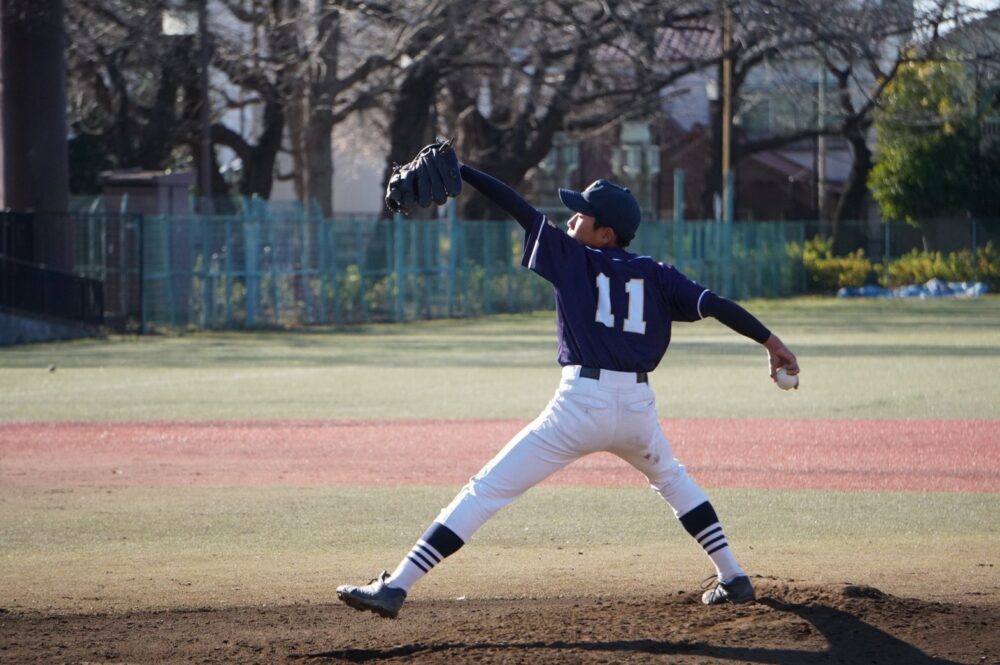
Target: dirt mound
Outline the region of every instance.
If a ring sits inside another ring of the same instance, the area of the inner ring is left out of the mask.
[[[207,663],[340,662],[491,663],[750,663],[796,665],[824,663],[871,663],[927,665],[1000,663],[1000,606],[933,603],[891,596],[871,587],[851,585],[819,586],[786,580],[756,579],[760,602],[744,606],[703,607],[694,592],[669,596],[410,601],[397,620],[386,620],[336,604],[62,616],[0,612],[0,661],[7,663],[63,662],[154,663],[183,661]]]

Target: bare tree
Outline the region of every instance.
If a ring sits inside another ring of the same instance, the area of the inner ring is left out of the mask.
[[[656,110],[662,88],[705,63],[697,59],[665,66],[655,58],[660,30],[667,25],[679,29],[708,12],[706,3],[636,1],[627,3],[571,2],[564,0],[524,3],[501,1],[469,8],[465,3],[434,2],[437,12],[408,36],[411,47],[393,102],[390,123],[391,146],[386,179],[393,163],[404,161],[437,133],[459,135],[462,156],[514,186],[549,153],[558,132],[580,135]],[[496,214],[482,198],[473,195],[462,199],[462,216],[475,219]]]
[[[907,47],[918,39],[929,45],[941,39],[945,27],[973,8],[948,0],[920,4],[847,0],[796,0],[792,2],[774,2],[770,0],[745,0],[732,5],[737,24],[733,53],[736,113],[750,98],[740,90],[760,70],[767,67],[771,98],[799,101],[804,121],[770,135],[739,135],[733,147],[733,162],[757,152],[789,146],[823,136],[843,138],[850,151],[853,163],[833,214],[834,236],[839,221],[862,218],[867,197],[867,178],[873,164],[869,143],[873,114],[884,91],[907,56]],[[832,90],[825,109],[818,108],[816,91],[825,77],[829,79]],[[707,167],[717,183],[718,163],[714,161]],[[716,116],[716,125],[721,125],[722,117]],[[827,73],[817,81],[818,71]]]
[[[196,78],[197,66],[192,57],[195,36],[166,37],[161,32],[161,13],[165,6],[163,2],[140,3],[135,0],[66,0],[68,87],[72,125],[76,131],[96,135],[119,168],[161,169],[188,162],[191,157],[175,154],[178,145],[193,143],[197,124],[197,111],[201,100]]]
[[[350,0],[213,0],[207,28],[211,46],[212,92],[207,100],[198,84],[197,35],[165,36],[161,28],[162,13],[178,4],[167,0],[67,0],[72,121],[78,131],[96,135],[120,168],[202,167],[197,152],[203,104],[210,104],[212,144],[228,147],[238,157],[238,193],[268,198],[274,183],[278,155],[286,148],[295,156],[299,195],[306,201],[316,200],[327,214],[331,209],[332,158],[330,137],[333,126],[354,112],[377,102],[377,82],[368,87],[366,81],[392,61],[392,49],[360,49],[341,33],[341,23],[361,16],[366,24],[378,26],[382,16],[393,14],[391,7]],[[216,164],[211,164],[214,193],[224,193],[227,187]],[[239,110],[250,112],[253,122],[240,124],[233,120]],[[359,42],[370,36],[360,29],[351,34]],[[283,142],[288,130],[294,131],[290,148]]]
[[[332,135],[334,127],[353,114],[377,106],[388,83],[383,71],[390,67],[397,56],[396,47],[387,39],[386,26],[396,23],[395,10],[392,5],[338,0],[315,0],[301,8],[297,24],[300,58],[294,86],[288,106],[290,149],[295,168],[292,174],[300,200],[307,204],[316,204],[324,215],[331,215],[333,206],[333,150]],[[376,44],[389,45],[383,48],[372,48]]]

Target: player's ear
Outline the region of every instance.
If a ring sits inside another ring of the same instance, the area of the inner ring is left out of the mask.
[[[617,235],[613,228],[606,226],[600,228],[599,231],[603,243],[607,246],[617,246]]]

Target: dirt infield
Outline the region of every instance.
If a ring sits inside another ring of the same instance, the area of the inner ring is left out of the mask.
[[[0,658],[3,662],[116,663],[196,662],[201,663],[540,663],[665,663],[711,665],[733,663],[790,665],[825,664],[946,665],[955,663],[995,665],[1000,659],[996,629],[1000,615],[995,608],[961,606],[890,597],[870,587],[841,585],[822,587],[776,580],[757,580],[761,600],[753,605],[711,608],[700,606],[695,595],[687,592],[641,598],[551,598],[531,600],[416,601],[406,606],[399,619],[386,620],[339,605],[295,606],[52,617],[0,614]]]
[[[45,614],[0,610],[0,663],[300,663],[670,663],[716,665],[733,662],[782,665],[879,663],[907,665],[1000,664],[1000,602],[944,603],[890,596],[870,587],[756,578],[761,601],[748,606],[705,608],[691,589],[664,589],[639,597],[610,590],[606,596],[553,597],[540,587],[537,598],[424,600],[415,596],[397,620],[385,620],[338,605],[314,604],[99,614]],[[260,422],[0,424],[0,486],[16,488],[366,484],[461,484],[525,423],[510,421],[284,421]],[[706,487],[1000,492],[1000,420],[800,420],[666,420],[664,424],[678,455]],[[643,478],[617,458],[602,454],[585,458],[550,479],[549,483],[598,486],[643,485]],[[983,563],[984,589],[996,589],[996,568]]]
[[[505,420],[471,421],[305,421],[0,424],[0,485],[45,487],[96,486],[403,484],[460,484],[481,467],[525,423]],[[663,422],[678,457],[706,487],[1000,492],[1000,420],[736,420],[678,419]],[[597,486],[642,485],[644,480],[632,468],[609,454],[586,456],[546,482],[561,484]]]

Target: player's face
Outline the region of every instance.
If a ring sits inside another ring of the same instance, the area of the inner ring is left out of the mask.
[[[577,213],[567,221],[568,235],[584,245],[595,246],[599,244],[598,234],[594,228],[595,218],[581,213]]]

